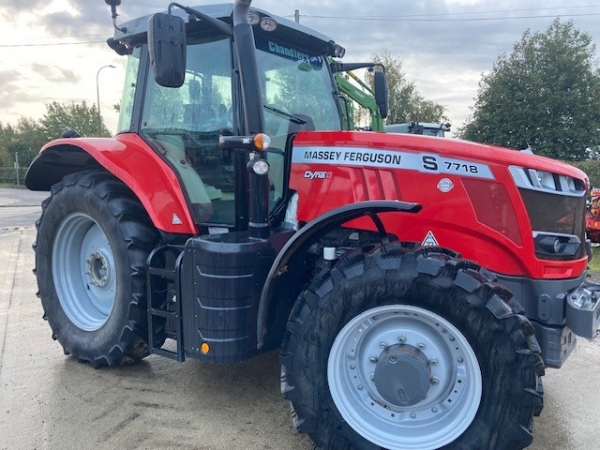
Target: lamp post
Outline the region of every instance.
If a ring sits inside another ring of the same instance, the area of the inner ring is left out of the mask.
[[[102,70],[106,68],[115,68],[115,66],[113,65],[104,65],[98,69],[96,76],[97,99],[98,124],[98,136],[100,137],[102,130],[102,122],[100,108],[100,100],[99,79],[99,75]]]

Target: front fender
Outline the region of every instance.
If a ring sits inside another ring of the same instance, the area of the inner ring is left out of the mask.
[[[180,183],[173,171],[163,159],[149,147],[147,143],[135,133],[119,134],[114,138],[83,138],[54,140],[43,147],[28,169],[25,180],[25,186],[31,190],[50,190],[51,186],[61,181],[66,175],[80,171],[102,168],[116,176],[132,190],[144,206],[156,228],[169,233],[196,234],[196,229],[185,199]]]
[[[286,273],[288,264],[294,256],[303,254],[320,237],[350,221],[365,216],[370,216],[379,230],[382,231],[382,225],[376,215],[385,212],[402,212],[417,213],[423,208],[420,204],[396,201],[379,200],[360,202],[343,206],[330,211],[322,215],[308,223],[286,243],[278,254],[270,270],[261,294],[258,312],[257,335],[258,349],[264,345],[264,338],[267,332],[267,320],[269,311],[280,276]]]

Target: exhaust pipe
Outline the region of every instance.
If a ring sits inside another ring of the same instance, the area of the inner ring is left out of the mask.
[[[235,26],[239,24],[248,23],[248,15],[250,7],[252,0],[236,0],[234,5],[233,18],[233,25]]]
[[[264,131],[264,118],[260,79],[258,75],[258,68],[256,58],[256,51],[253,30],[249,22],[248,16],[252,0],[236,0],[234,5],[233,18],[233,32],[236,54],[239,66],[246,124],[248,134],[258,133]]]
[[[250,136],[255,134],[264,132],[264,113],[261,86],[256,55],[256,49],[253,31],[248,18],[250,7],[252,0],[235,0],[233,14],[233,29],[234,45],[239,68],[245,126],[245,133]],[[253,238],[266,239],[270,235],[269,214],[269,180],[267,174],[258,175],[251,169],[252,161],[248,166],[250,197],[248,212],[248,223],[249,235]],[[260,158],[267,159],[266,152],[261,152]]]

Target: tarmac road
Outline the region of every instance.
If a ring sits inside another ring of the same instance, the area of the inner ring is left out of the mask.
[[[242,364],[215,366],[191,360],[182,364],[153,355],[139,363],[122,367],[98,370],[63,355],[60,345],[51,339],[49,326],[41,319],[42,309],[37,298],[31,246],[35,239],[34,222],[40,212],[39,203],[45,194],[0,189],[0,450],[134,449],[259,450],[312,449],[310,439],[297,434],[291,424],[288,405],[279,392],[279,368],[276,351]],[[536,423],[533,450],[591,450],[600,448],[600,341],[588,342],[580,339],[578,347],[561,370],[548,369],[545,379],[545,409]]]

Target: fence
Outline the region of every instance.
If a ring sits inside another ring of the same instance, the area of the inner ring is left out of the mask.
[[[5,183],[15,185],[19,184],[20,185],[24,185],[24,181],[25,175],[27,171],[27,168],[18,168],[18,175],[16,168],[8,168],[4,167],[0,169],[0,183]]]

